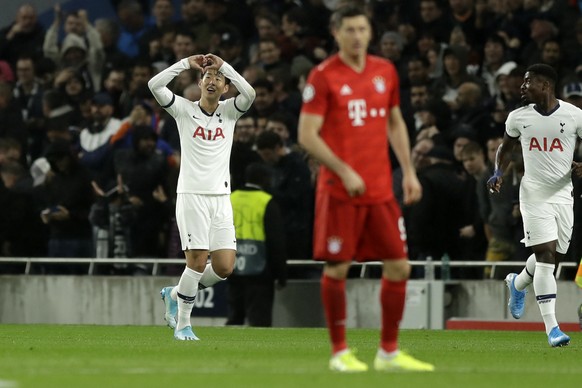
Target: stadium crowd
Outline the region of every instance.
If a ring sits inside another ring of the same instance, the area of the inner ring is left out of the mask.
[[[243,187],[245,166],[260,161],[273,170],[270,192],[281,207],[287,240],[288,259],[310,259],[314,187],[318,165],[297,145],[297,127],[302,91],[309,71],[336,50],[327,25],[331,11],[347,1],[205,0],[114,0],[116,16],[94,20],[84,9],[64,11],[55,5],[53,22],[47,30],[37,21],[37,10],[30,4],[20,6],[13,22],[0,31],[0,257],[182,257],[175,219],[175,190],[181,151],[175,122],[155,101],[146,83],[158,72],[195,53],[214,52],[241,73],[257,92],[252,109],[237,121],[231,160],[232,190]],[[394,62],[399,74],[401,108],[410,133],[413,161],[424,192],[420,203],[403,207],[411,261],[447,256],[452,260],[525,260],[530,253],[519,243],[523,237],[517,188],[524,170],[519,152],[515,154],[500,195],[490,196],[484,184],[492,173],[495,153],[502,140],[507,113],[520,106],[520,89],[526,67],[536,62],[551,65],[560,75],[557,96],[582,108],[582,16],[577,2],[566,0],[362,0],[374,25],[373,53]],[[582,255],[582,181],[574,177],[575,222],[568,260],[577,263]],[[185,70],[170,86],[174,93],[192,100],[200,99],[199,72]],[[483,268],[454,268],[452,278],[484,278]],[[393,157],[395,195],[402,200],[399,167]],[[145,268],[110,266],[108,273],[141,273]],[[43,272],[75,273],[75,266],[45,267]],[[0,274],[14,269],[0,264]],[[582,159],[582,147],[575,158]]]

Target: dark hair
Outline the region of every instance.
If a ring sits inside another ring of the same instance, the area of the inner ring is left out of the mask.
[[[217,73],[219,73],[223,76],[225,80],[225,84],[228,85],[231,83],[231,80],[225,76],[224,75],[221,71],[220,73],[217,69]],[[204,71],[203,73],[202,71],[201,78],[205,78],[204,77],[206,73],[206,71]]]
[[[258,150],[270,149],[270,150],[274,149],[278,146],[283,148],[283,142],[279,134],[275,132],[271,131],[263,131],[258,137],[256,141],[256,146]]]
[[[260,186],[263,190],[267,190],[270,188],[271,174],[271,169],[263,163],[254,162],[245,167],[245,182],[250,184],[254,184]]]
[[[480,144],[475,141],[470,141],[463,147],[461,151],[461,155],[465,156],[481,154],[485,154],[483,148]]]
[[[557,84],[558,78],[556,71],[550,65],[542,64],[538,63],[530,66],[526,70],[526,72],[532,73],[537,76],[543,77],[548,81],[554,86]]]
[[[265,78],[258,78],[252,85],[254,89],[260,88],[264,88],[268,90],[271,94],[274,90],[274,87],[272,82],[269,80]]]
[[[338,8],[332,15],[330,20],[330,24],[332,28],[340,28],[343,22],[343,19],[348,18],[359,16],[365,16],[369,23],[370,21],[366,13],[363,8],[356,6],[352,5],[348,5]]]

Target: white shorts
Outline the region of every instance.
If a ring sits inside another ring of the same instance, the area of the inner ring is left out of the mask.
[[[182,250],[196,249],[207,250],[211,252],[221,249],[229,249],[236,250],[236,241],[232,207],[230,200],[230,195],[206,195],[183,193],[178,193],[176,205],[176,219],[181,240]]]
[[[520,206],[524,227],[524,242],[526,247],[537,245],[557,240],[556,252],[565,254],[569,246],[573,229],[573,204],[539,203],[525,203],[521,202]]]

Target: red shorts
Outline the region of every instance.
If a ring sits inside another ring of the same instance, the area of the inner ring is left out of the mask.
[[[400,209],[395,199],[382,203],[366,205],[355,205],[350,202],[338,200],[327,193],[318,192],[316,198],[314,233],[314,260],[339,261],[371,261],[406,258],[406,233]]]

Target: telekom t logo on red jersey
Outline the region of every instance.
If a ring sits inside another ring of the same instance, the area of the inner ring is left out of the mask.
[[[352,126],[363,126],[364,122],[363,119],[367,117],[366,105],[366,101],[363,99],[357,99],[353,100],[348,100],[348,111],[349,117],[352,121]]]

